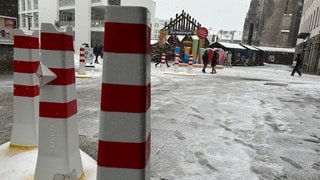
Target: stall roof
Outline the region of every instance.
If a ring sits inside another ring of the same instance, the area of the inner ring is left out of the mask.
[[[256,51],[260,51],[260,49],[258,49],[252,46],[244,44],[239,44],[242,46],[250,50]]]
[[[221,42],[215,42],[211,44],[210,47],[215,44],[217,44],[226,48],[233,49],[246,49],[244,47],[239,44],[235,43]]]
[[[152,45],[159,43],[158,42],[158,40],[152,39],[150,41],[151,46]]]
[[[279,52],[294,53],[295,51],[295,49],[293,48],[282,48],[266,47],[255,46],[255,48],[265,51],[274,52]]]
[[[200,38],[198,36],[194,35],[192,36],[191,36],[193,40],[198,40]]]

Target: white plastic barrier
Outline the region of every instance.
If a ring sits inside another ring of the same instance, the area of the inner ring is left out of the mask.
[[[161,58],[161,66],[160,64],[161,71],[164,71],[164,69],[166,62],[166,54],[164,53],[162,53]]]
[[[106,16],[104,40],[104,57],[102,84],[100,126],[97,163],[98,163],[97,180],[114,180],[118,179],[125,180],[135,180],[150,179],[149,167],[150,145],[151,134],[150,125],[150,106],[151,102],[150,67],[150,39],[149,14],[147,8],[137,7],[131,7],[111,6],[106,8]],[[123,43],[125,41],[135,44]]]
[[[193,74],[193,62],[194,58],[193,60],[193,54],[190,54],[188,64],[187,73]]]
[[[85,68],[86,64],[85,53],[85,49],[84,47],[80,47],[79,56],[79,65],[78,74],[82,75],[86,75],[86,70]]]
[[[77,117],[77,106],[75,81],[74,51],[72,29],[69,25],[64,32],[60,32],[51,24],[43,23],[41,26],[41,63],[45,64],[57,77],[55,80],[40,88],[39,123],[39,140],[38,155],[35,174],[35,179],[38,180],[52,179],[61,177],[73,179],[69,177],[74,177],[79,178],[83,172],[82,162],[80,156]]]
[[[37,75],[37,70],[40,62],[39,57],[39,31],[34,31],[32,35],[27,35],[21,30],[15,28],[14,35],[14,74],[13,107],[13,124],[12,128],[10,145],[18,146],[33,147],[38,146],[38,133],[39,111],[39,81]]]

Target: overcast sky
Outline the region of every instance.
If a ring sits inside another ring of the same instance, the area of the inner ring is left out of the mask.
[[[155,18],[166,19],[174,18],[177,13],[180,15],[183,10],[198,21],[201,25],[208,28],[212,28],[215,32],[219,30],[238,30],[242,31],[245,18],[250,5],[251,0],[154,0],[156,3],[156,9]]]

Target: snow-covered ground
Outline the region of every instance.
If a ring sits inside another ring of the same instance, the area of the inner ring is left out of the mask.
[[[152,70],[152,152],[151,160],[152,177],[165,179],[194,180],[198,179],[209,180],[229,180],[239,179],[243,180],[274,179],[320,179],[320,77],[303,74],[302,77],[290,76],[291,68],[285,65],[267,65],[260,67],[237,67],[218,69],[218,73],[214,75],[201,73],[200,69],[193,69],[197,76],[178,76],[164,73],[156,69]]]
[[[152,180],[251,180],[270,179],[316,180],[320,178],[320,76],[303,74],[302,77],[290,76],[291,67],[280,65],[268,65],[257,67],[237,67],[217,69],[217,74],[202,73],[200,68],[194,68],[192,76],[172,73],[174,67],[156,68],[152,62],[151,67],[152,98],[151,111],[151,121],[152,133],[150,163]],[[77,83],[79,107],[79,113],[86,111],[86,115],[79,115],[79,132],[81,136],[88,136],[98,139],[97,135],[99,116],[99,102],[90,102],[83,106],[84,97],[100,96],[98,94],[101,83],[102,65],[100,64],[87,70],[93,78],[78,78]],[[0,172],[1,178],[7,170],[1,166]],[[186,67],[179,67],[179,72],[187,72]],[[75,57],[76,67],[78,57]]]
[[[34,180],[34,174],[36,167],[37,156],[38,152],[37,148],[26,148],[10,147],[10,142],[0,145],[0,160],[1,158],[0,165],[1,169],[0,170],[0,179],[5,180]],[[94,160],[85,153],[81,151],[81,155],[84,173],[80,180],[92,180],[96,178],[96,161]]]

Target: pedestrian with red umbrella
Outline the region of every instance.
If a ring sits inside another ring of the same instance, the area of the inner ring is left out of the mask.
[[[212,69],[211,74],[216,74],[216,70],[215,67],[219,58],[219,52],[218,54],[217,50],[215,50],[213,56],[212,60],[211,61],[211,67]]]
[[[203,67],[202,72],[205,73],[207,72],[205,70],[208,64],[209,56],[208,50],[205,50],[204,54],[202,56],[203,63]]]

